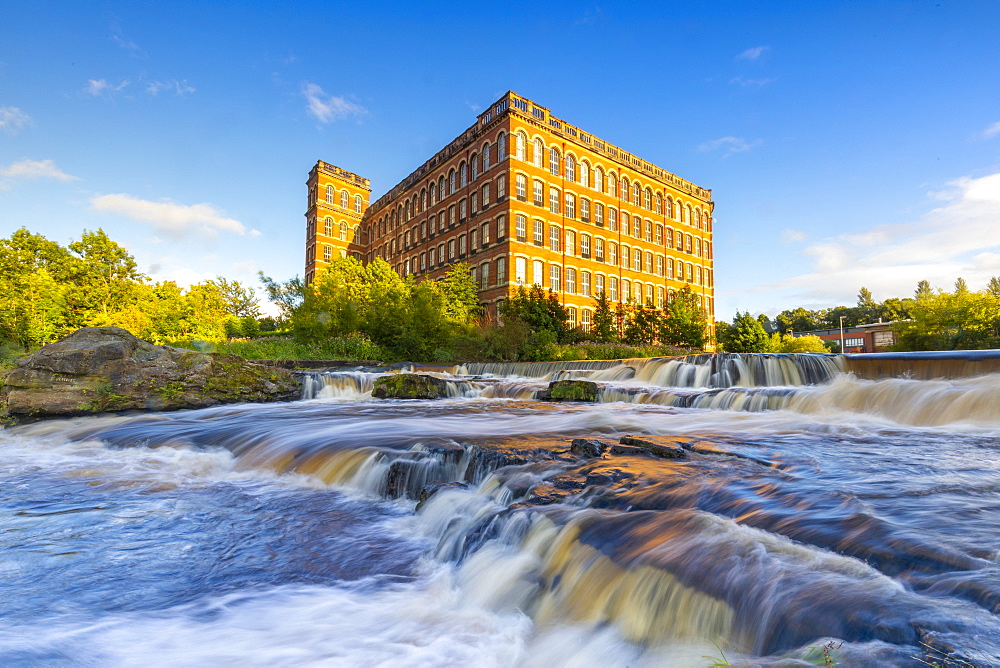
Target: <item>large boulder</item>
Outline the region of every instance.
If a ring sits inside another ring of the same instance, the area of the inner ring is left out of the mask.
[[[376,398],[399,399],[434,399],[443,398],[448,396],[446,381],[437,377],[421,374],[397,373],[378,378],[374,381],[372,395]]]
[[[297,398],[301,390],[290,371],[251,363],[236,355],[202,353],[147,343],[118,327],[87,327],[79,330],[63,340],[46,346],[22,360],[5,378],[2,389],[9,414],[18,418],[65,416],[128,410],[172,410],[205,407],[224,403],[277,401]]]

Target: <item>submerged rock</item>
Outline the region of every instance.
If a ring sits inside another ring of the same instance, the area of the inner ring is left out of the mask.
[[[227,403],[283,401],[298,398],[300,387],[289,371],[251,363],[236,355],[204,353],[151,344],[118,327],[87,327],[79,330],[61,341],[46,346],[20,361],[4,380],[3,391],[8,413],[18,418],[69,416],[132,410],[170,410],[198,408]]]
[[[685,450],[674,440],[652,436],[640,436],[627,435],[620,438],[620,442],[622,446],[631,446],[654,456],[662,458],[682,458],[686,456]],[[618,451],[612,450],[616,454],[625,454],[622,449],[616,446]]]
[[[593,458],[601,457],[609,448],[609,444],[597,439],[590,439],[578,438],[572,440],[570,449],[573,454],[579,455],[584,457]]]
[[[378,398],[403,399],[435,399],[447,397],[447,382],[439,378],[421,374],[398,373],[379,378],[374,381],[372,396]]]
[[[592,381],[580,380],[557,380],[549,383],[548,390],[539,397],[539,399],[553,401],[563,401],[596,402],[598,394],[598,385]]]

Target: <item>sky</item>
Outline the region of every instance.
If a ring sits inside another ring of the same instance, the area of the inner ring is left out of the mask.
[[[478,113],[509,89],[532,99],[568,122],[714,192],[717,318],[727,320],[739,310],[771,315],[800,306],[812,309],[855,304],[862,285],[878,300],[912,295],[919,279],[949,291],[959,275],[978,291],[1000,267],[1000,2],[460,2],[60,2],[0,0],[0,238],[22,227],[65,245],[97,227],[130,250],[147,276],[188,285],[220,275],[257,286],[257,270],[281,281],[303,273],[307,174],[319,159],[372,179],[373,201],[473,123]]]

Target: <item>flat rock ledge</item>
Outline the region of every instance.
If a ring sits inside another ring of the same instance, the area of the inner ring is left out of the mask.
[[[0,401],[11,418],[20,420],[136,410],[157,411],[199,408],[228,403],[297,400],[301,391],[299,384],[288,370],[251,363],[236,355],[204,353],[151,344],[118,327],[87,327],[79,330],[63,340],[46,346],[21,361],[3,380]]]

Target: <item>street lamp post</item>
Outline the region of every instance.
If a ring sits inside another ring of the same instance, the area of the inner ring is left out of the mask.
[[[839,316],[840,332],[840,340],[841,354],[846,354],[844,343],[844,336],[843,323],[845,316]]]

